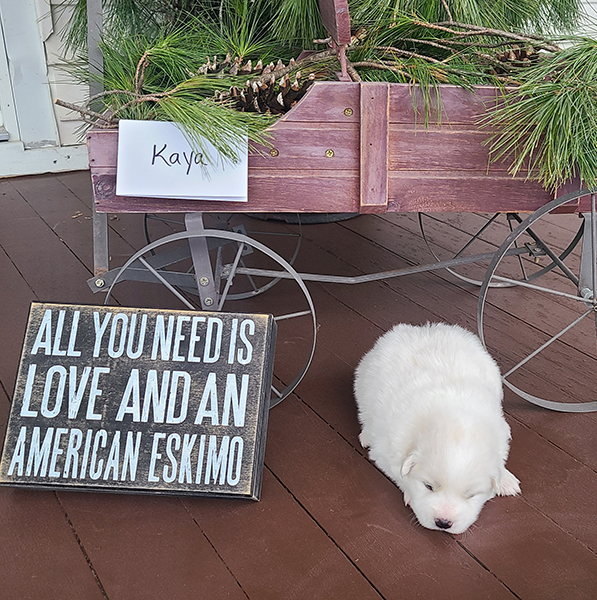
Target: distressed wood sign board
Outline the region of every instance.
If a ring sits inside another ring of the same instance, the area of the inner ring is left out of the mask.
[[[261,486],[272,375],[276,325],[271,315],[177,311],[130,308],[32,303],[0,465],[0,484],[74,490],[205,495],[259,499]]]

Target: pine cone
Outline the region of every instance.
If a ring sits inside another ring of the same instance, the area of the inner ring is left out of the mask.
[[[532,46],[521,48],[514,46],[512,48],[503,52],[496,54],[495,58],[504,64],[504,68],[503,71],[497,67],[496,71],[501,72],[506,72],[512,67],[517,68],[526,67],[537,62],[539,59],[539,55]]]
[[[231,102],[232,106],[239,111],[275,114],[282,114],[291,109],[305,94],[308,89],[315,81],[315,75],[311,74],[306,78],[302,78],[300,70],[295,75],[293,82],[288,74],[278,80],[273,76],[264,80],[247,81],[244,87],[233,86],[228,92],[216,92],[216,100],[223,102]],[[263,70],[262,74],[272,72],[270,67],[269,71]]]

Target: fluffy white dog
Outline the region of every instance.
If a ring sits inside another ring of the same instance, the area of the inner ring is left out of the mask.
[[[381,337],[370,352],[364,356],[356,371],[354,388],[362,430],[360,436],[361,445],[369,449],[369,456],[387,476],[393,480],[404,493],[405,504],[411,506],[418,520],[424,527],[456,534],[464,532],[477,518],[484,503],[496,495],[514,495],[520,492],[519,480],[504,467],[509,449],[510,429],[504,418],[501,403],[503,394],[499,368],[476,336],[460,327],[437,323],[424,326],[398,325]]]

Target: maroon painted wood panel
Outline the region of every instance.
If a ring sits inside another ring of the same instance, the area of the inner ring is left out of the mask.
[[[389,84],[385,83],[361,84],[361,96],[360,100],[361,110],[360,149],[360,212],[364,213],[375,212],[386,212],[388,199],[388,164]]]
[[[472,92],[455,86],[440,86],[438,95],[432,89],[427,114],[421,90],[404,84],[317,82],[294,108],[271,127],[271,147],[259,147],[249,156],[249,191],[247,203],[119,197],[115,195],[117,130],[92,130],[87,134],[96,209],[102,212],[344,212],[429,211],[532,211],[555,197],[538,184],[526,181],[524,174],[513,178],[507,171],[507,164],[491,163],[485,142],[491,133],[478,125],[487,107],[499,101],[499,91],[489,86],[476,87]]]

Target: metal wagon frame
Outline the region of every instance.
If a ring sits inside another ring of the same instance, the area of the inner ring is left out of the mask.
[[[594,193],[574,181],[551,195],[537,183],[509,175],[506,164],[491,164],[484,142],[488,134],[476,125],[488,106],[498,101],[499,91],[490,86],[479,86],[472,93],[454,86],[440,86],[439,114],[431,114],[427,126],[422,123],[423,99],[419,89],[403,84],[345,82],[344,46],[351,40],[347,0],[319,0],[323,20],[335,43],[343,70],[338,82],[315,82],[303,99],[271,127],[272,145],[249,156],[249,197],[247,203],[191,200],[118,197],[115,193],[118,131],[92,128],[87,134],[94,199],[94,277],[88,282],[93,291],[107,291],[106,303],[116,283],[125,280],[160,281],[188,306],[195,308],[179,290],[196,292],[204,310],[221,310],[230,293],[232,282],[237,275],[295,280],[309,308],[296,314],[280,315],[280,319],[310,314],[313,329],[311,349],[307,360],[291,383],[272,397],[272,407],[293,391],[306,373],[314,353],[317,331],[314,305],[304,281],[356,284],[438,269],[453,269],[473,262],[486,261],[490,263],[480,287],[477,315],[478,332],[483,341],[487,291],[494,285],[517,285],[571,299],[586,306],[584,312],[504,375],[504,384],[528,401],[549,409],[567,412],[597,411],[597,401],[575,403],[557,402],[535,397],[507,381],[507,376],[556,341],[580,321],[597,314],[597,218]],[[403,269],[352,277],[301,273],[269,247],[239,232],[205,229],[203,213],[223,213],[343,213],[382,214],[388,212],[462,212],[529,213],[494,252],[448,259]],[[185,230],[149,243],[120,267],[109,271],[107,213],[185,213]],[[545,288],[528,280],[497,275],[500,262],[513,255],[547,256],[548,264],[538,274],[557,268],[576,286],[576,294]],[[563,252],[554,251],[533,229],[540,220],[552,213],[579,213],[584,220],[576,236]],[[194,273],[177,273],[164,268],[181,260],[180,251],[155,253],[158,248],[186,239]],[[272,259],[282,270],[245,267],[241,258],[248,247]],[[582,238],[582,252],[578,277],[565,263],[566,256]],[[224,264],[219,249],[226,244],[235,245],[234,260]],[[521,246],[519,242],[529,234],[533,242]],[[217,257],[214,263],[209,254],[215,246]],[[253,290],[256,296],[267,287]]]

